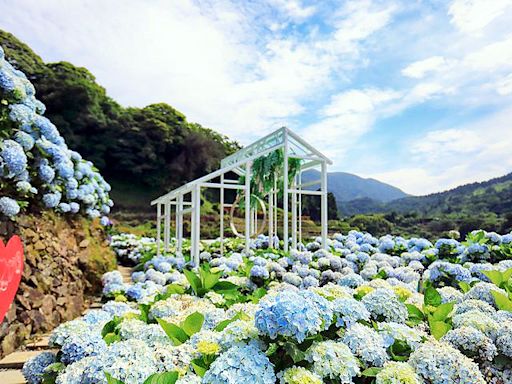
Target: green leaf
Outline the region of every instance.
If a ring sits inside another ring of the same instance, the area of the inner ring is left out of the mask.
[[[148,377],[144,382],[144,384],[175,384],[179,377],[179,376],[178,372],[174,371],[168,371],[170,372],[156,373]]]
[[[124,384],[124,382],[115,378],[108,373],[109,372],[104,371],[105,376],[107,380],[107,384]]]
[[[410,347],[405,341],[399,340],[395,340],[395,341],[388,349],[391,356],[393,360],[398,361],[407,361],[412,351]]]
[[[219,281],[213,286],[213,290],[216,292],[221,293],[225,291],[231,291],[236,290],[240,287],[239,286],[235,284],[228,281]]]
[[[167,286],[166,290],[166,294],[170,295],[175,294],[183,294],[185,293],[185,289],[181,286],[176,284],[171,284]]]
[[[185,319],[181,326],[181,327],[189,337],[196,333],[200,331],[204,322],[204,315],[198,312],[194,312]]]
[[[502,271],[503,281],[506,282],[512,277],[512,268],[511,268],[507,270],[503,272]]]
[[[387,274],[384,269],[383,269],[378,272],[378,273],[371,277],[372,280],[379,279],[385,279],[387,278]]]
[[[251,296],[254,298],[260,299],[266,295],[267,294],[267,290],[265,288],[261,287],[260,287],[253,292]]]
[[[422,311],[417,307],[414,305],[410,304],[406,304],[407,309],[409,314],[409,319],[414,320],[418,320],[416,321],[420,322],[424,319],[424,315]]]
[[[184,268],[183,272],[188,281],[192,288],[192,289],[196,295],[199,295],[199,293],[202,287],[202,284],[200,278],[193,272],[189,270],[185,269]]]
[[[434,313],[432,314],[432,318],[437,321],[444,321],[452,311],[454,306],[455,302],[448,302],[450,303],[445,303],[438,306]]]
[[[366,369],[361,373],[362,376],[367,377],[376,377],[377,375],[383,368],[375,367],[371,367]]]
[[[467,293],[471,288],[471,287],[468,283],[461,281],[457,283],[461,289],[463,293]]]
[[[195,372],[198,376],[203,377],[208,369],[208,367],[206,367],[202,359],[195,359],[191,361],[191,364]]]
[[[504,278],[503,274],[499,271],[495,270],[486,270],[481,272],[490,279],[492,283],[499,287],[500,287],[503,282],[504,282]]]
[[[497,291],[491,291],[492,296],[493,295],[496,305],[498,309],[507,311],[512,312],[512,301],[505,295]]]
[[[442,302],[442,298],[440,294],[435,288],[431,287],[427,287],[424,294],[424,304],[427,305],[435,306],[435,307],[439,306]]]
[[[176,325],[168,322],[162,319],[157,319],[157,321],[163,329],[175,346],[180,345],[187,341],[189,337],[183,329]]]
[[[121,318],[116,316],[110,321],[105,324],[102,329],[101,334],[103,338],[108,334],[113,333],[114,333],[116,329],[121,322],[122,320]]]
[[[443,321],[436,321],[434,320],[429,322],[431,334],[438,340],[443,336],[452,328],[450,324]]]
[[[66,367],[63,363],[59,362],[51,364],[47,366],[43,373],[41,377],[42,381],[40,382],[43,384],[55,384],[57,376],[58,376],[59,372],[63,371]]]
[[[292,359],[294,363],[302,362],[305,358],[305,353],[299,349],[297,345],[291,342],[287,342],[284,344],[284,348],[287,353]]]
[[[270,344],[266,352],[265,351],[266,356],[271,356],[275,354],[279,347],[277,343],[270,343]]]
[[[222,332],[228,325],[237,320],[249,320],[249,316],[244,313],[240,311],[230,319],[225,320],[219,323],[214,329],[214,330],[218,332]]]
[[[112,343],[120,341],[121,339],[120,335],[115,333],[109,333],[103,337],[104,340],[107,345],[111,345]]]
[[[208,272],[204,272],[203,278],[204,284],[203,283],[204,289],[209,290],[213,288],[217,283],[222,275],[222,271],[215,273]]]
[[[148,323],[150,322],[149,317],[149,313],[151,306],[152,305],[146,304],[139,304],[140,315],[140,319],[146,323]]]

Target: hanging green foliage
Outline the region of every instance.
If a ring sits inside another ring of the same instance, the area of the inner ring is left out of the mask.
[[[257,198],[264,200],[276,185],[278,193],[278,197],[282,197],[284,188],[284,150],[278,149],[266,155],[255,159],[252,165],[252,175],[250,188],[251,194],[251,206],[256,207],[258,203]],[[288,159],[288,181],[290,185],[300,169],[301,165],[301,159],[290,157]],[[241,176],[238,181],[242,184],[245,184],[245,176]],[[241,193],[240,205],[243,206],[243,193]]]

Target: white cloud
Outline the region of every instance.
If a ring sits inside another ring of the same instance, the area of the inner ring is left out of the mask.
[[[26,42],[48,61],[64,60],[89,68],[112,97],[125,105],[141,106],[154,102],[167,102],[186,114],[189,119],[227,134],[245,144],[282,125],[293,128],[336,161],[334,169],[343,169],[380,155],[379,151],[366,152],[365,142],[370,135],[390,135],[381,128],[384,119],[401,114],[418,105],[440,107],[447,118],[474,111],[481,107],[499,109],[510,107],[512,99],[512,37],[507,17],[512,11],[502,0],[453,1],[449,11],[406,0],[349,0],[342,3],[299,0],[265,0],[257,2],[241,2],[232,0],[176,1],[97,0],[65,2],[61,0],[0,0],[0,25]],[[457,182],[491,176],[491,168],[499,174],[507,163],[498,159],[509,155],[497,143],[489,143],[489,137],[479,140],[483,131],[468,126],[443,128],[443,122],[435,121],[435,128],[419,127],[427,131],[413,143],[404,143],[404,137],[393,137],[397,146],[414,148],[402,169],[396,166],[398,155],[386,154],[380,171],[364,168],[364,174],[375,173],[409,191],[431,191]],[[494,128],[484,132],[504,137],[508,132]],[[404,124],[417,128],[415,116],[407,116]],[[474,164],[477,158],[481,159],[475,170],[463,164]],[[353,147],[358,147],[357,156],[348,158]],[[496,158],[492,157],[489,148],[496,150]],[[445,163],[449,170],[439,169]]]
[[[447,189],[471,182],[480,181],[507,174],[512,171],[512,157],[509,152],[512,147],[512,124],[510,118],[512,111],[512,106],[473,123],[458,127],[435,131],[416,138],[409,146],[409,161],[401,167],[368,175],[375,178],[395,185],[412,194],[422,195],[439,191],[441,187]]]
[[[466,155],[473,152],[473,153],[483,149],[483,144],[478,134],[472,131],[466,131],[462,129],[446,129],[442,130],[431,131],[411,146],[411,151],[415,156],[419,155],[422,160],[431,161],[437,161],[437,157],[439,153],[448,153],[451,155]]]
[[[412,63],[402,70],[402,74],[407,77],[419,79],[424,77],[427,73],[441,69],[447,65],[447,61],[441,56],[432,56],[432,57],[419,61]]]
[[[512,73],[502,79],[499,80],[495,85],[496,89],[498,93],[499,94],[503,96],[512,94]]]
[[[333,18],[333,32],[319,34],[315,32],[299,34],[269,33],[267,29],[272,24],[285,25],[291,21],[304,20],[315,14],[317,7],[303,5],[300,1],[272,0],[255,4],[226,1],[197,3],[191,0],[176,2],[157,0],[148,3],[132,0],[103,2],[99,0],[67,2],[48,0],[43,3],[35,0],[19,0],[10,4],[8,12],[0,11],[0,22],[4,28],[12,32],[42,53],[45,60],[67,60],[90,69],[112,97],[124,104],[140,106],[164,100],[185,113],[189,119],[223,132],[245,143],[284,123],[293,124],[295,118],[304,111],[306,100],[323,92],[333,78],[354,67],[359,55],[359,42],[389,22],[392,9],[365,0],[360,10],[356,1],[348,2],[340,15]]]
[[[489,44],[467,55],[464,61],[466,65],[470,68],[482,71],[490,71],[502,68],[503,67],[512,67],[512,34],[503,40]]]
[[[508,0],[454,0],[450,6],[448,12],[451,17],[451,22],[461,31],[466,33],[475,34],[481,33],[481,31],[495,19],[503,14],[507,8],[511,6],[512,3]]]
[[[284,11],[288,16],[294,20],[298,21],[302,21],[314,15],[317,10],[315,6],[304,6],[300,1],[294,0],[272,0],[272,3]]]
[[[354,45],[370,36],[388,25],[392,19],[393,15],[397,12],[399,7],[396,3],[388,2],[380,4],[370,0],[360,0],[356,1],[352,0],[345,3],[334,16],[334,25],[336,29],[334,40],[329,42],[334,50],[341,52],[348,52],[356,50]]]

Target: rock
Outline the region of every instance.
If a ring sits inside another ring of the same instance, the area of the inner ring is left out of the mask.
[[[56,300],[54,296],[50,295],[45,295],[42,301],[40,312],[47,317],[50,318],[54,309],[56,305]]]
[[[5,355],[12,353],[17,347],[23,341],[28,338],[30,332],[28,328],[23,325],[18,323],[14,325],[10,328],[9,332],[3,339],[1,343],[2,352]]]
[[[50,331],[62,321],[70,320],[80,315],[84,307],[84,302],[87,294],[101,291],[100,279],[101,275],[115,266],[115,256],[106,243],[103,230],[99,224],[82,219],[68,219],[49,212],[43,212],[40,216],[20,215],[14,223],[0,223],[0,234],[4,240],[14,234],[21,234],[25,251],[25,265],[19,290],[15,300],[0,327],[0,357],[15,349],[27,338],[42,332]]]
[[[34,249],[38,251],[40,251],[46,248],[45,244],[41,241],[37,241],[34,245]]]
[[[31,289],[25,294],[30,302],[32,308],[39,308],[42,304],[44,298],[44,294],[40,291],[34,288],[35,289]]]
[[[89,240],[85,239],[83,240],[79,243],[79,247],[82,248],[87,248],[89,245]]]
[[[39,235],[31,229],[29,228],[25,230],[23,234],[25,237],[31,239],[32,241],[36,241],[39,239]]]
[[[28,298],[22,295],[17,295],[16,297],[17,301],[21,304],[22,307],[29,310],[32,308],[31,305],[31,304]]]

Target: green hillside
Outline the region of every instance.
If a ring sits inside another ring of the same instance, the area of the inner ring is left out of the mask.
[[[368,198],[357,199],[341,204],[341,210],[343,214],[348,215],[360,213],[371,213],[394,212],[400,213],[413,212],[420,214],[440,215],[457,213],[462,214],[478,214],[484,212],[492,212],[499,215],[512,212],[512,172],[502,177],[496,178],[483,182],[478,182],[465,185],[443,192],[420,196],[411,196],[394,200],[387,203],[382,203],[374,199]]]
[[[398,231],[426,236],[441,234],[452,229],[458,229],[463,235],[474,228],[484,228],[488,230],[500,230],[504,233],[512,231],[512,172],[502,177],[492,179],[487,181],[468,184],[443,192],[431,194],[424,196],[411,196],[384,203],[368,198],[359,199],[339,203],[341,214],[345,217],[378,217],[387,221]]]
[[[239,148],[238,144],[212,130],[187,121],[184,115],[169,105],[160,103],[141,108],[124,108],[110,98],[87,69],[78,67],[68,62],[46,63],[25,44],[9,33],[0,30],[0,45],[4,48],[6,57],[11,64],[25,73],[34,85],[38,97],[47,107],[46,115],[58,128],[70,148],[75,150],[94,163],[112,185],[117,208],[132,208],[141,209],[149,207],[149,200],[164,191],[201,176],[217,168],[221,159]],[[119,187],[125,187],[127,179],[135,187],[126,195]]]

